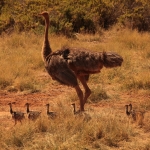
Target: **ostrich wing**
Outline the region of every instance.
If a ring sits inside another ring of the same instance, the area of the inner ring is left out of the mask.
[[[46,69],[52,78],[53,79],[58,81],[63,84],[71,86],[76,86],[77,84],[77,79],[74,73],[69,67],[67,61],[60,55],[52,55],[50,59],[49,60],[48,64],[46,65]]]
[[[84,49],[79,49],[79,50],[75,48],[69,48],[65,50],[64,51],[62,55],[65,58],[63,59],[67,59],[69,66],[73,71],[80,75],[81,74],[85,75],[88,74],[99,73],[103,66],[105,66],[107,68],[111,68],[121,66],[122,62],[123,62],[123,58],[121,56],[114,52],[94,52]]]
[[[74,48],[70,48],[72,49],[69,49],[69,53],[67,54],[68,64],[71,69],[77,74],[78,74],[82,75],[80,74],[86,75],[94,73],[99,73],[103,66],[102,53],[103,52],[96,53],[98,52],[91,52],[87,50],[83,49],[77,50],[79,49]],[[64,57],[65,59],[67,58],[65,57]],[[65,54],[66,56],[66,53]]]

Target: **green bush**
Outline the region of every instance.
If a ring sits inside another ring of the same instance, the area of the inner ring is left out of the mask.
[[[128,27],[132,29],[138,29],[140,31],[149,31],[150,29],[149,22],[150,24],[150,17],[149,19],[150,12],[149,10],[150,6],[150,2],[147,1],[147,2],[143,0],[132,0],[134,1],[129,0],[128,1],[124,1],[125,12],[118,18],[119,22],[123,24],[123,25]]]
[[[134,29],[138,29],[140,31],[145,31],[150,30],[150,25],[149,27],[150,21],[149,17],[150,15],[150,2],[142,0],[132,0],[134,1],[128,0],[119,1],[111,0],[92,1],[84,0],[77,1],[71,0],[59,0],[55,1],[51,0],[47,1],[48,0],[27,0],[21,1],[13,0],[15,1],[9,0],[2,0],[0,3],[0,33],[5,32],[9,32],[13,30],[20,32],[23,31],[35,30],[37,34],[39,29],[39,24],[44,24],[43,18],[38,17],[38,13],[47,10],[50,14],[51,25],[50,26],[50,31],[52,32],[64,34],[68,36],[71,36],[73,32],[80,32],[93,33],[98,32],[100,28],[107,29],[118,22],[124,26]]]

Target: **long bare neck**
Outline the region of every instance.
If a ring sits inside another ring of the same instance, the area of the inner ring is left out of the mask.
[[[48,35],[49,23],[49,17],[45,17],[45,41],[48,41]]]
[[[29,113],[30,112],[28,103],[27,105],[27,113]]]
[[[47,17],[49,16],[45,17],[45,34],[43,46],[42,51],[42,56],[44,61],[46,61],[47,56],[52,52],[51,47],[50,49],[50,44],[48,39],[48,35],[49,23],[49,17]]]
[[[75,103],[73,106],[74,110],[74,115],[76,112]]]
[[[128,111],[128,106],[126,106],[126,114],[130,113]]]
[[[132,105],[129,106],[130,108],[129,112],[133,111],[132,110]]]
[[[47,105],[47,113],[49,113],[49,105]]]
[[[10,113],[12,114],[13,113],[12,106],[10,103]]]

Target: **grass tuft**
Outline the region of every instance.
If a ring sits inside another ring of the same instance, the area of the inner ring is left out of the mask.
[[[92,93],[90,97],[89,96],[89,101],[91,102],[95,102],[93,103],[98,102],[102,100],[108,99],[109,97],[105,89],[101,86],[96,86],[98,87],[92,88]]]

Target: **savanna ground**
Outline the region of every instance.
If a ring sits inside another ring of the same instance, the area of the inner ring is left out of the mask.
[[[2,150],[45,150],[49,149],[54,150],[58,149],[63,150],[69,149],[78,150],[92,150],[96,149],[103,150],[116,149],[125,150],[129,149],[136,150],[150,150],[150,65],[150,33],[140,33],[126,29],[120,29],[116,27],[108,31],[103,32],[99,35],[85,35],[77,34],[75,39],[68,39],[62,36],[50,35],[51,46],[54,51],[65,45],[76,47],[83,47],[89,49],[92,51],[114,51],[120,54],[125,59],[121,67],[111,69],[103,68],[100,73],[91,76],[88,84],[92,91],[92,95],[90,96],[86,105],[85,104],[86,114],[90,115],[92,119],[86,120],[86,115],[77,115],[75,117],[70,103],[75,102],[79,107],[79,101],[73,88],[64,86],[52,80],[46,72],[41,57],[41,51],[43,36],[27,33],[7,35],[3,34],[0,38],[0,65],[1,63],[0,75],[0,146]],[[17,102],[13,105],[13,109],[26,112],[25,102],[31,103],[31,109],[42,111],[41,117],[35,122],[29,122],[26,114],[26,118],[21,125],[19,122],[15,127],[14,122],[11,117],[8,104],[10,102]],[[132,121],[132,119],[127,117],[125,113],[125,105],[131,103],[136,111],[146,111],[142,127],[136,124],[138,123]],[[50,103],[50,109],[57,112],[57,118],[53,120],[48,118],[47,120],[45,104]]]

